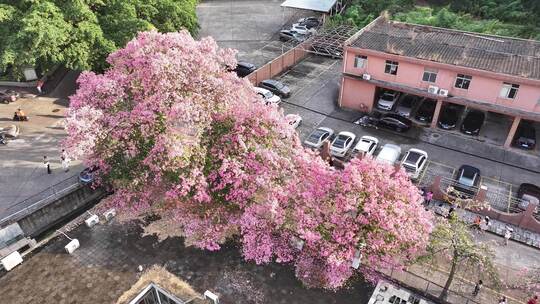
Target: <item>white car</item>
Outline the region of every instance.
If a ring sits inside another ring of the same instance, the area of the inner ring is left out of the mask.
[[[381,94],[377,103],[377,107],[380,109],[390,111],[394,106],[399,97],[399,93],[394,91],[386,91]]]
[[[300,115],[296,114],[289,114],[285,116],[285,120],[294,128],[296,129],[302,122],[302,119]]]
[[[324,143],[325,142],[329,140],[334,133],[332,129],[324,127],[319,127],[308,136],[304,143],[308,146],[315,148],[320,148]]]
[[[331,154],[337,157],[344,157],[353,144],[356,137],[356,135],[350,132],[345,131],[341,131],[337,136],[332,142],[330,149]]]
[[[362,136],[359,141],[356,145],[353,150],[353,152],[358,153],[362,153],[364,156],[369,155],[373,155],[380,141],[376,138],[371,136]]]
[[[389,164],[392,165],[398,160],[401,154],[401,149],[399,146],[392,144],[385,144],[382,149],[378,155],[376,159],[376,161]]]
[[[281,98],[270,91],[266,89],[258,87],[254,87],[255,92],[264,99],[266,105],[273,104],[278,104],[281,102]]]
[[[298,22],[297,24],[293,24],[291,28],[291,31],[294,31],[298,33],[299,34],[303,35],[307,35],[311,33],[312,32],[308,27],[304,25],[300,25]]]
[[[425,151],[413,148],[410,148],[407,152],[401,163],[401,164],[411,179],[414,180],[418,178],[425,167],[427,163],[428,155]]]

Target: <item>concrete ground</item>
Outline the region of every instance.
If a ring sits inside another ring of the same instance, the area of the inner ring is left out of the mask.
[[[452,178],[459,167],[464,164],[476,166],[481,170],[484,182],[488,187],[488,192],[496,192],[503,200],[514,194],[520,183],[537,183],[540,179],[540,162],[538,157],[527,155],[516,149],[504,149],[473,139],[441,130],[420,127],[412,129],[403,135],[387,130],[362,127],[353,123],[361,114],[355,111],[342,109],[337,105],[341,76],[341,61],[318,56],[310,56],[289,71],[277,77],[291,87],[292,96],[282,102],[282,107],[286,113],[296,113],[303,117],[303,122],[298,130],[301,138],[305,139],[316,127],[323,126],[332,128],[335,132],[344,131],[351,131],[359,137],[365,135],[375,136],[380,139],[380,146],[389,143],[401,145],[404,154],[409,148],[415,147],[428,152],[430,161],[423,183],[427,184],[437,174]]]
[[[221,47],[233,48],[238,50],[237,60],[251,62],[259,67],[272,60],[292,47],[289,43],[280,43],[278,34],[281,29],[286,27],[294,21],[305,16],[312,16],[313,14],[306,11],[284,9],[279,5],[284,1],[278,0],[270,0],[266,1],[250,0],[233,1],[229,0],[215,0],[211,1],[202,1],[197,7],[197,13],[201,28],[198,37],[212,36]]]
[[[141,265],[146,269],[153,265],[160,265],[190,284],[201,294],[207,289],[219,295],[221,304],[241,303],[246,304],[280,303],[295,304],[316,303],[325,304],[367,304],[374,287],[359,279],[340,291],[335,292],[305,288],[295,277],[292,267],[273,263],[266,265],[258,265],[244,261],[238,249],[233,243],[216,252],[204,251],[184,246],[181,238],[175,237],[159,242],[155,236],[142,236],[142,228],[137,224],[132,222],[124,224],[114,223],[94,226],[92,229],[82,225],[67,234],[71,237],[78,239],[82,246],[71,255],[65,253],[64,246],[70,241],[63,236],[51,240],[43,249],[29,257],[25,257],[25,262],[8,273],[0,272],[0,285],[1,303],[12,304],[35,303],[54,304],[115,303],[118,297],[136,282],[138,275],[137,266]]]
[[[61,169],[60,151],[60,142],[65,137],[65,133],[62,122],[67,106],[66,97],[73,92],[73,82],[79,73],[71,72],[66,75],[63,83],[56,88],[51,94],[58,97],[40,97],[21,98],[14,103],[0,106],[0,126],[15,124],[19,126],[20,132],[19,138],[9,141],[7,145],[1,146],[0,161],[1,170],[0,179],[0,218],[20,210],[34,202],[34,200],[22,201],[36,194],[79,173],[82,168],[78,162],[72,162],[70,171],[66,173]],[[21,108],[30,118],[28,122],[12,122],[12,117],[17,108]],[[48,175],[43,164],[43,156],[47,156],[51,164],[52,174]]]

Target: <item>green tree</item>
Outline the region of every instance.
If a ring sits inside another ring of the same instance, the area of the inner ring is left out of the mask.
[[[450,264],[449,274],[443,290],[440,295],[440,299],[446,299],[450,287],[458,271],[466,269],[478,269],[478,272],[483,280],[488,280],[497,285],[501,284],[498,272],[493,262],[494,256],[494,252],[487,244],[476,241],[472,234],[468,224],[464,222],[453,213],[448,220],[440,220],[431,235],[430,242],[427,248],[427,254],[418,259],[422,262],[430,262],[435,265],[439,259],[444,259],[445,265]]]

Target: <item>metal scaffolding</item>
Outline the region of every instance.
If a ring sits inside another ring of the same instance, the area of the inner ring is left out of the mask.
[[[358,27],[349,25],[338,25],[340,26],[326,27],[322,28],[305,42],[302,45],[304,50],[319,55],[335,58],[343,58],[344,50],[344,44],[347,39],[356,33],[359,29]]]

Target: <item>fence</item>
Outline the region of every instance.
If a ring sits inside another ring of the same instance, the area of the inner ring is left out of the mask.
[[[279,56],[262,66],[252,73],[247,77],[252,84],[256,85],[263,80],[268,79],[280,74],[296,64],[303,59],[310,53],[307,50],[311,47],[305,42],[298,45]]]
[[[46,189],[23,200],[8,208],[6,211],[12,213],[0,220],[0,226],[5,226],[5,225],[16,221],[49,204],[70,191],[76,189],[81,186],[78,182],[78,173],[58,183],[53,185]]]

